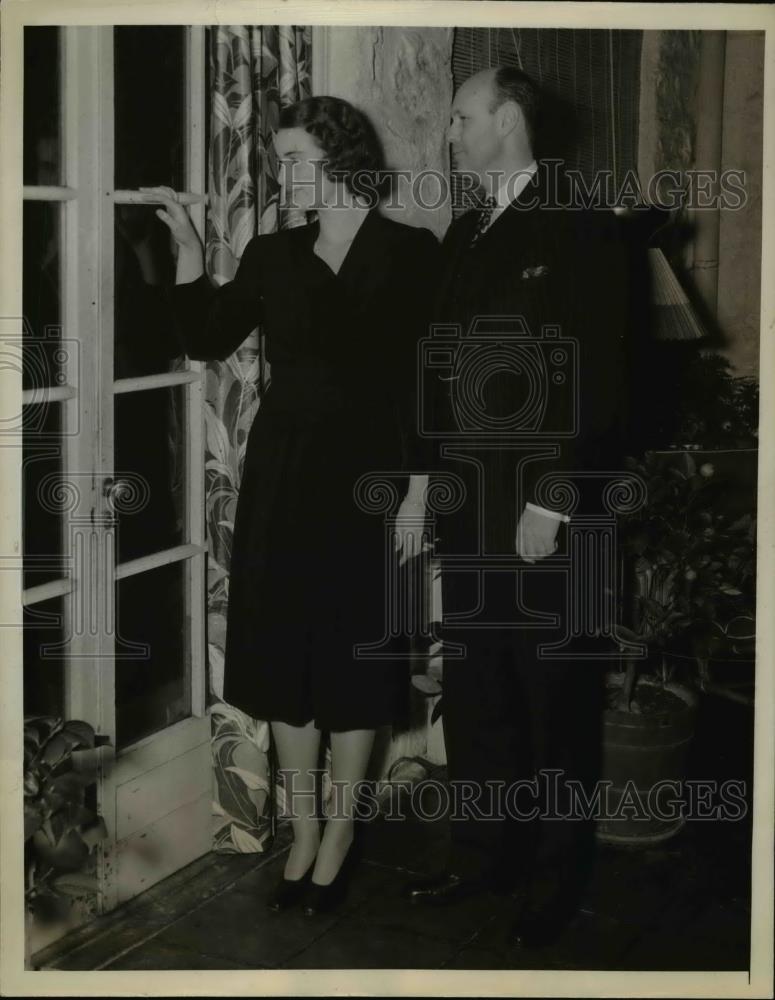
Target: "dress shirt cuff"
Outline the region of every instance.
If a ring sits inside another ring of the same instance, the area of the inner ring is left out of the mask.
[[[568,515],[538,506],[530,502],[526,502],[525,506],[529,509],[542,514],[550,518],[566,522],[566,523],[570,521],[570,517]]]

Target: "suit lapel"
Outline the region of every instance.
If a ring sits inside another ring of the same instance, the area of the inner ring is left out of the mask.
[[[493,223],[488,233],[494,234],[499,232],[498,227],[503,223],[502,228],[513,233],[519,231],[519,220],[539,212],[550,203],[550,187],[546,172],[539,163],[538,168],[518,196],[509,203],[498,218]]]
[[[469,246],[476,226],[477,210],[471,210],[461,217],[457,223],[453,223],[448,231],[444,241],[444,263],[435,300],[437,309],[441,309],[451,285],[457,273],[459,263],[462,256]]]
[[[538,209],[546,203],[548,187],[547,180],[547,173],[539,162],[538,168],[520,193],[495,220],[481,239],[501,242],[504,238],[510,243],[520,232],[520,219]],[[442,306],[458,271],[458,266],[463,255],[469,248],[476,225],[478,214],[473,208],[451,226],[447,236],[449,243],[446,249],[445,264],[440,281],[436,302],[438,309]]]

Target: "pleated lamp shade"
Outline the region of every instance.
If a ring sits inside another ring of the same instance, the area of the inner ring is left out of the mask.
[[[705,336],[705,331],[695,311],[663,253],[659,248],[648,248],[648,256],[652,279],[651,292],[651,300],[654,338],[662,340],[685,340],[700,339]]]

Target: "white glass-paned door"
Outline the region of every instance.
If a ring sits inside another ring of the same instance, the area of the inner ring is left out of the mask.
[[[203,512],[202,366],[183,357],[175,341],[165,288],[174,280],[174,255],[168,232],[143,199],[138,187],[164,183],[189,194],[194,221],[202,233],[204,218],[204,28],[181,27],[25,27],[23,300],[24,323],[24,711],[84,719],[112,741],[103,751],[97,803],[110,831],[99,858],[100,909],[108,911],[210,849],[210,788],[209,723],[205,713],[205,545]]]

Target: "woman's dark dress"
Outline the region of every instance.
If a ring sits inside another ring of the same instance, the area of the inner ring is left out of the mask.
[[[405,661],[355,658],[353,644],[378,643],[385,634],[386,535],[383,515],[361,511],[354,498],[354,484],[364,472],[391,472],[401,498],[417,455],[414,409],[418,340],[427,334],[439,247],[433,233],[387,219],[372,208],[364,220],[337,275],[313,251],[319,223],[252,238],[246,247],[233,281],[215,289],[205,276],[174,287],[175,317],[186,352],[192,359],[223,359],[233,352],[260,321],[266,337],[272,379],[249,433],[234,527],[225,656],[224,699],[254,717],[302,725],[312,720],[325,731],[371,728],[394,721],[406,698],[409,672]]]

